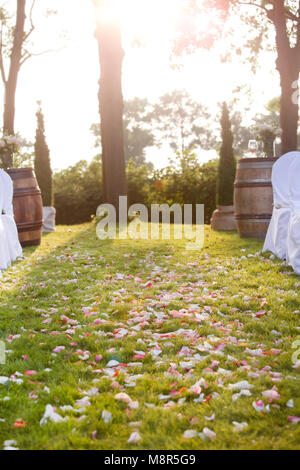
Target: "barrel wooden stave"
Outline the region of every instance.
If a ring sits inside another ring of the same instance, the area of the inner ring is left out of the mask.
[[[19,238],[22,247],[32,246],[36,246],[41,243],[43,220],[43,204],[40,190],[38,186],[34,171],[32,168],[16,168],[7,170],[7,172],[13,180],[14,188],[14,196],[13,198],[14,214],[18,230]]]
[[[253,238],[264,239],[266,235],[272,214],[273,206],[273,193],[271,179],[273,163],[277,160],[274,158],[255,158],[251,159],[243,159],[239,160],[237,167],[235,184],[234,197],[235,216],[237,223],[239,235],[243,238]]]

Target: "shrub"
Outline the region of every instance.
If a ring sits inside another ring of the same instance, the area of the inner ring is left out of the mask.
[[[148,206],[150,203],[150,196],[152,181],[151,177],[152,171],[151,167],[146,163],[140,166],[131,158],[129,161],[126,171],[127,178],[128,194],[128,200],[129,206],[136,203],[142,203]]]
[[[187,151],[181,156],[177,155],[177,161],[173,162],[167,167],[154,175],[154,181],[152,187],[151,198],[151,202],[156,203],[167,203],[171,205],[177,203],[182,206],[185,204],[204,204],[205,208],[205,222],[208,223],[216,205],[217,160],[211,160],[206,163],[200,163],[193,152]]]
[[[89,163],[83,160],[59,172],[54,175],[54,195],[55,207],[57,212],[56,217],[57,224],[74,224],[86,222],[91,220],[91,216],[95,214],[98,206],[102,202],[101,189],[101,157],[99,154]]]
[[[128,199],[129,205],[136,203],[145,204],[149,211],[151,204],[158,204],[167,203],[171,205],[177,203],[181,205],[188,204],[205,204],[205,222],[209,223],[211,215],[215,208],[217,172],[217,160],[212,160],[204,164],[199,163],[195,155],[189,151],[182,156],[178,156],[175,162],[170,163],[166,168],[153,172],[150,166],[146,164],[138,166],[132,159],[127,166]],[[80,161],[75,165],[59,172],[54,175],[55,206],[57,211],[57,224],[73,224],[86,222],[91,220],[91,216],[95,215],[97,207],[102,203],[101,188],[101,159],[100,155],[93,159],[91,163]]]

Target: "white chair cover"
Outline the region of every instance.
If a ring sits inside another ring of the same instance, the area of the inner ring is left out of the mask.
[[[4,190],[3,207],[5,213],[2,217],[5,232],[8,244],[9,257],[11,262],[16,260],[18,257],[22,256],[22,250],[21,246],[19,242],[18,233],[16,225],[14,218],[13,207],[13,183],[10,177],[4,170],[0,170],[0,183]]]
[[[56,211],[54,207],[47,206],[43,206],[43,219],[44,221],[42,231],[45,233],[50,233],[55,231],[55,221]]]
[[[300,275],[300,159],[296,158],[290,167],[289,176],[289,193],[291,204],[291,215],[288,228],[287,247],[287,261],[293,268],[296,273]]]
[[[288,181],[289,175],[289,169],[294,160],[298,158],[300,159],[300,152],[289,152],[278,159],[273,165],[272,174],[273,198],[274,200],[272,216],[266,237],[263,249],[263,252],[270,251],[275,254],[279,259],[286,259],[286,253],[287,233],[291,212],[291,208],[289,198],[289,185]]]
[[[2,213],[4,209],[4,187],[1,181],[0,182],[0,272],[1,274],[1,270],[7,269],[10,265],[11,264],[10,260],[8,244],[6,233],[3,221],[4,217]]]

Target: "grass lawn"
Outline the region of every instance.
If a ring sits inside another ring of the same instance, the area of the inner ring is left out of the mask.
[[[300,423],[294,417],[300,417],[300,369],[292,367],[293,342],[300,338],[300,278],[282,263],[259,254],[263,244],[254,240],[240,240],[236,234],[213,233],[207,227],[204,248],[200,251],[185,251],[185,241],[101,241],[96,238],[94,224],[71,227],[59,227],[55,233],[43,237],[41,248],[25,250],[25,258],[5,273],[0,281],[0,339],[6,343],[6,365],[0,365],[0,449],[9,446],[27,449],[300,449]],[[49,417],[42,420],[47,406]]]

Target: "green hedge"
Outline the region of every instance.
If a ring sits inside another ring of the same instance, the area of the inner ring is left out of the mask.
[[[101,189],[101,169],[100,156],[98,156],[89,164],[85,161],[80,161],[75,165],[54,174],[54,203],[56,210],[56,224],[66,224],[66,225],[81,223],[91,220],[91,215],[94,215],[98,206],[102,202]]]
[[[158,204],[167,203],[171,205],[175,203],[184,204],[205,204],[205,222],[208,223],[216,205],[217,168],[219,163],[214,159],[201,165],[193,153],[187,153],[182,157],[177,156],[176,161],[162,170],[153,172],[148,165],[136,166],[133,161],[129,162],[127,169],[128,193],[128,200],[130,205],[134,203],[141,203],[150,208],[151,204]],[[54,196],[57,215],[56,220],[57,224],[75,224],[90,221],[102,201],[101,194],[101,159],[99,155],[90,163],[81,160],[75,165],[59,172],[54,175]]]

